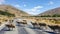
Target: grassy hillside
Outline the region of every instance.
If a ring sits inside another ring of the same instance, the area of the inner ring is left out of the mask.
[[[29,16],[29,14],[25,12],[14,7],[10,5],[0,5],[0,10],[10,13],[15,15],[15,17],[20,16],[18,17],[25,16]]]
[[[60,7],[56,8],[55,8],[44,12],[40,14],[39,15],[39,16],[44,17],[60,17]]]
[[[29,16],[29,14],[25,12],[14,7],[10,5],[0,5],[0,22],[4,22],[5,20],[12,19],[16,17],[16,18],[19,17],[25,16]]]
[[[0,9],[0,15],[3,15],[9,17],[15,17],[15,15],[5,11],[1,11]]]

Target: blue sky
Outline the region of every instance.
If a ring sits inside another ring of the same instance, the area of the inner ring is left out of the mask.
[[[26,12],[30,14],[36,15],[45,11],[58,7],[60,7],[60,0],[0,0],[0,4],[8,4],[13,6],[17,8]]]

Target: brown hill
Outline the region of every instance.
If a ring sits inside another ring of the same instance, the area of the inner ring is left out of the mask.
[[[29,16],[29,14],[25,12],[14,7],[10,5],[0,5],[0,22],[5,22],[7,20],[12,19],[18,17],[18,18],[24,16]]]
[[[3,11],[4,13],[4,11],[8,13],[16,15],[14,16],[16,17],[27,16],[28,16],[30,15],[25,12],[14,7],[10,5],[0,5],[0,11]]]
[[[52,9],[44,12],[38,15],[41,16],[48,16],[46,15],[50,16],[54,16],[59,15],[60,17],[60,7],[58,8]]]

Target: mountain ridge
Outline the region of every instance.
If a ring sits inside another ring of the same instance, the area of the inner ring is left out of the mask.
[[[10,12],[8,13],[15,14],[16,18],[18,16],[29,16],[29,14],[25,12],[14,7],[10,5],[0,5],[0,10]]]
[[[56,7],[58,8],[51,9],[44,12],[40,14],[38,14],[38,16],[42,16],[47,15],[54,16],[52,15],[59,14],[60,16],[60,7]]]

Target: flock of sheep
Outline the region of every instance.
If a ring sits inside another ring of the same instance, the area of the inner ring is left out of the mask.
[[[33,23],[31,20],[31,24],[33,25],[33,28],[37,28],[42,29],[41,27],[43,26],[44,27],[47,29],[47,26],[53,30],[54,31],[58,30],[59,33],[60,31],[60,26],[56,25],[48,25],[44,23]],[[8,23],[10,24],[6,24],[6,26],[10,31],[11,29],[9,28],[12,28],[12,31],[14,27],[15,29],[15,25],[12,24],[14,23]],[[23,22],[16,21],[17,24],[20,24],[27,25],[27,21],[25,20],[23,20]],[[12,22],[13,22],[13,21],[12,20]]]

